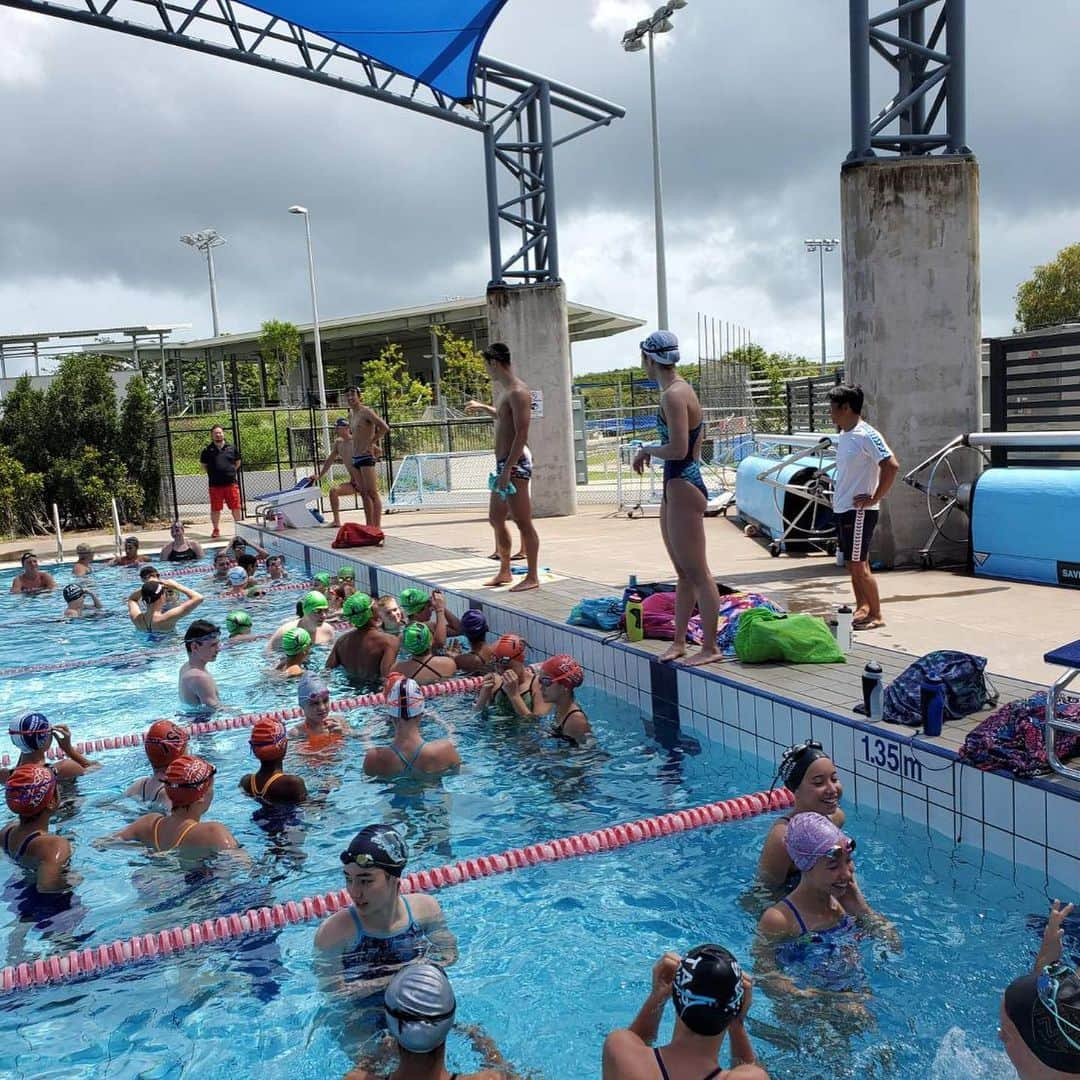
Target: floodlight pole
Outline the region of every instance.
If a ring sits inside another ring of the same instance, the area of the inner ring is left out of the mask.
[[[328,454],[330,449],[330,445],[325,384],[323,365],[315,272],[310,225],[310,217],[307,208],[297,205],[289,207],[289,213],[302,216],[305,224],[310,287],[313,317],[313,329],[317,382],[320,409],[322,413],[324,435]]]
[[[220,336],[218,301],[217,298],[215,269],[212,251],[213,247],[209,244],[205,247],[207,258],[211,304],[213,333],[215,338]]]
[[[655,235],[658,329],[669,329],[669,321],[662,188],[662,183],[654,51],[654,32],[650,30],[648,36],[651,106]]]
[[[819,255],[820,313],[821,355],[820,363],[821,373],[825,373],[827,363],[826,340],[825,293],[823,266],[823,259],[824,253],[833,251],[839,245],[839,239],[809,239],[804,242],[808,253],[812,253],[816,251]]]

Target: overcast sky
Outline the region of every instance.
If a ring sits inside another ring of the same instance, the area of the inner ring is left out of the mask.
[[[222,328],[246,331],[268,318],[310,319],[302,222],[285,211],[298,201],[310,207],[323,316],[334,317],[483,293],[488,274],[480,136],[379,103],[235,63],[0,7],[0,94],[4,153],[0,182],[0,333],[149,322],[192,323],[192,338],[211,330],[204,260],[178,241],[179,234],[210,224],[229,240],[216,257]],[[818,356],[818,259],[803,252],[802,237],[839,234],[839,168],[849,147],[847,5],[835,0],[690,0],[658,53],[672,329],[694,342],[697,312],[744,324],[766,348]],[[1011,329],[1016,285],[1063,246],[1080,238],[1080,141],[1076,138],[1080,72],[1075,57],[1080,1],[1028,3],[1018,19],[1013,0],[980,0],[968,7],[968,135],[981,165],[983,328],[987,335]],[[561,267],[571,299],[655,320],[647,57],[620,49],[621,32],[654,8],[637,0],[509,0],[483,51],[625,105],[627,118],[558,150]],[[577,347],[574,366],[580,372],[636,362],[636,334]],[[829,355],[842,354],[839,252],[825,258]]]

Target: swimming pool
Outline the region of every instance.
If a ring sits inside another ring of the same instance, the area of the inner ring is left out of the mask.
[[[591,686],[581,694],[603,749],[570,755],[511,720],[480,720],[463,699],[440,699],[432,706],[442,723],[453,723],[467,767],[437,785],[362,781],[358,753],[307,763],[291,752],[288,766],[304,773],[317,798],[292,819],[268,819],[234,794],[235,782],[251,766],[244,731],[217,732],[195,744],[220,770],[212,817],[226,822],[255,860],[252,868],[184,882],[177,870],[136,850],[92,851],[88,841],[125,823],[136,810],[117,796],[146,767],[140,749],[110,752],[104,768],[78,781],[78,808],[59,825],[75,844],[74,868],[83,875],[71,907],[33,923],[18,916],[18,874],[6,875],[2,963],[341,887],[338,853],[358,827],[378,819],[402,823],[417,869],[768,787],[774,765],[703,733],[678,734]],[[520,1070],[567,1080],[598,1075],[600,1042],[609,1027],[628,1024],[646,994],[650,964],[664,950],[716,939],[746,960],[758,912],[750,881],[769,818],[756,818],[457,886],[439,895],[462,952],[452,972],[462,1023],[481,1023]],[[860,878],[870,903],[894,921],[905,939],[900,956],[867,942],[862,960],[874,993],[864,1031],[794,1016],[759,993],[749,1026],[759,1053],[773,1076],[993,1076],[1003,1059],[993,1046],[999,988],[1034,955],[1038,937],[1025,920],[1044,913],[1048,897],[1038,885],[1006,882],[977,854],[891,815],[849,807],[849,831],[858,838]],[[13,1075],[131,1077],[339,1076],[348,1067],[359,1036],[346,1003],[322,996],[311,969],[311,925],[0,1000],[0,1029]],[[154,658],[138,670],[85,669],[3,680],[3,705],[8,715],[27,704],[77,724],[76,737],[136,729],[173,710],[178,653]],[[248,709],[293,702],[294,687],[266,679],[258,642],[224,655],[216,673],[226,699]],[[58,652],[43,641],[17,654],[9,638],[0,650],[2,668]],[[372,709],[351,715],[373,740],[385,736],[385,721]],[[7,598],[0,619],[13,620],[47,600]],[[297,595],[268,597],[266,627],[289,612]],[[453,1036],[450,1057],[457,1069],[473,1065],[463,1039]],[[134,641],[126,623],[77,630]]]

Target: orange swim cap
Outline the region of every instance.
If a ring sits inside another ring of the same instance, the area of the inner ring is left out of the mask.
[[[275,761],[284,758],[288,745],[287,730],[283,722],[276,718],[264,717],[256,722],[252,730],[249,742],[253,754],[261,761]]]
[[[524,638],[514,634],[504,634],[497,641],[493,647],[493,657],[500,659],[509,659],[523,661],[526,654],[527,643]]]
[[[187,732],[172,720],[159,720],[151,725],[144,738],[145,751],[151,764],[155,769],[164,768],[172,761],[185,753],[189,737]]]
[[[215,767],[199,757],[185,755],[175,758],[168,766],[164,775],[164,783],[166,794],[173,806],[189,806],[205,795],[211,784],[216,771]]]
[[[52,770],[40,764],[26,764],[15,767],[6,784],[6,802],[12,812],[23,817],[30,817],[38,814],[51,798],[56,789],[57,779]]]
[[[550,658],[540,665],[541,678],[545,677],[554,683],[558,683],[572,690],[581,686],[584,681],[584,673],[579,663],[569,654],[560,654]]]

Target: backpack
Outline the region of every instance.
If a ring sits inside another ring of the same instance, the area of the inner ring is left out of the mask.
[[[886,722],[915,727],[921,726],[921,685],[928,675],[935,674],[943,680],[945,693],[944,719],[958,719],[981,710],[987,705],[997,701],[998,693],[986,680],[984,673],[987,662],[985,658],[957,651],[939,650],[927,654],[914,662],[890,683],[884,694],[883,718]]]
[[[623,624],[624,608],[620,597],[604,597],[600,598],[584,599],[574,606],[567,621],[571,625],[581,626],[608,631],[617,629]]]
[[[331,545],[335,548],[375,546],[383,544],[386,535],[380,528],[351,522],[347,522],[340,527]]]
[[[642,602],[643,630],[645,638],[664,640],[673,640],[675,636],[675,592],[658,591],[646,596]]]
[[[771,661],[785,661],[793,663],[843,663],[846,659],[823,619],[805,614],[778,614],[764,607],[754,607],[740,613],[734,644],[737,657],[745,663],[757,663]]]

